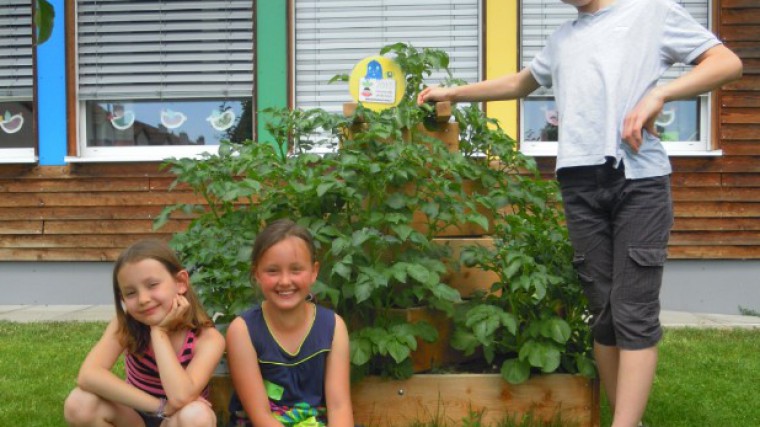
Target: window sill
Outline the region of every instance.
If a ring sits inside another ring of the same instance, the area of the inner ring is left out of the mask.
[[[172,158],[200,158],[205,153],[215,153],[218,149],[219,145],[209,145],[207,146],[146,146],[86,148],[82,154],[78,156],[66,156],[64,160],[68,163],[105,163],[148,162],[162,162]]]
[[[8,149],[0,149],[0,164],[33,164],[38,162],[38,157],[34,154],[34,149],[28,148],[10,148]]]

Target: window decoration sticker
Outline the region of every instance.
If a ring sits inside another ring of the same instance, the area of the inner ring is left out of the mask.
[[[353,100],[361,103],[367,108],[377,111],[398,105],[404,95],[406,82],[403,74],[398,64],[390,58],[379,56],[372,56],[362,60],[356,64],[351,73],[349,80],[349,87]]]
[[[179,127],[187,120],[187,116],[181,112],[176,112],[170,109],[162,109],[160,116],[160,120],[163,125],[168,129],[175,129]]]
[[[135,113],[131,110],[126,110],[122,107],[116,106],[113,112],[108,114],[108,118],[113,127],[118,130],[125,130],[130,128],[134,124],[135,118]]]
[[[6,111],[0,123],[0,127],[5,133],[12,134],[20,131],[23,126],[24,120],[22,113],[12,114],[8,111]]]
[[[229,109],[222,112],[216,109],[212,111],[210,116],[206,118],[206,119],[216,131],[224,131],[230,128],[235,123],[236,116],[233,110]]]

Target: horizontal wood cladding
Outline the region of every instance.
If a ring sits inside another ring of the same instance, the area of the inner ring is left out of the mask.
[[[153,231],[153,222],[165,206],[177,203],[191,203],[202,202],[188,188],[179,187],[169,190],[173,177],[154,163],[138,164],[91,164],[62,167],[36,167],[0,164],[0,261],[113,261],[124,248],[139,239],[156,238],[168,241],[173,233],[185,229],[190,221],[189,216],[178,214],[159,230]]]

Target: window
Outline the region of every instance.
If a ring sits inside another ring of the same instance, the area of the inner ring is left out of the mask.
[[[710,94],[705,94],[693,99],[671,102],[665,105],[663,112],[656,122],[658,130],[669,154],[684,154],[693,155],[703,153],[710,153],[709,136],[709,114]],[[552,89],[541,88],[522,101],[521,116],[521,149],[529,155],[557,155],[557,116]],[[522,0],[521,55],[521,63],[525,68],[543,47],[546,39],[561,23],[577,18],[577,10],[573,7],[554,0]],[[709,28],[709,7],[708,0],[678,0],[701,25]],[[676,78],[692,67],[684,65],[676,65],[666,72],[660,82],[665,82]]]
[[[0,163],[16,163],[35,162],[36,133],[35,126],[33,45],[32,36],[32,0],[5,0],[0,8]]]
[[[252,138],[253,116],[253,2],[249,0],[195,1],[162,0],[158,1],[102,0],[78,0],[76,4],[78,81],[78,157],[67,159],[73,161],[117,161],[159,160],[169,157],[190,156],[215,149],[223,138],[237,141]]]
[[[321,108],[331,112],[341,113],[343,103],[352,101],[346,82],[328,84],[329,79],[338,74],[348,74],[361,59],[378,54],[382,47],[397,42],[411,43],[416,48],[434,48],[446,51],[450,57],[450,68],[455,77],[472,82],[480,80],[480,55],[481,49],[480,0],[377,0],[373,1],[341,0],[322,2],[315,0],[295,0],[294,21],[295,106],[302,109]],[[426,82],[433,85],[445,77],[442,72],[431,76]]]

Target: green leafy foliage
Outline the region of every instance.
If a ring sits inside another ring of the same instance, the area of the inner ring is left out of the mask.
[[[53,6],[46,0],[36,0],[36,4],[34,16],[34,20],[37,33],[36,42],[38,45],[43,43],[49,39],[52,33],[55,14]]]
[[[393,310],[422,306],[445,313],[457,322],[451,345],[471,355],[481,348],[487,364],[500,363],[506,380],[522,382],[533,372],[567,371],[588,373],[594,370],[588,359],[589,342],[582,319],[585,306],[570,263],[571,257],[558,206],[556,184],[541,178],[533,161],[519,153],[514,141],[475,105],[454,112],[460,127],[461,150],[451,150],[425,130],[431,125],[432,105],[416,106],[416,95],[424,86],[423,80],[438,68],[448,73],[448,57],[444,52],[395,43],[380,52],[393,54],[406,75],[408,95],[397,107],[377,112],[359,107],[352,118],[318,110],[269,109],[261,113],[276,144],[222,142],[218,152],[198,159],[172,159],[165,165],[177,176],[175,185],[189,186],[204,202],[199,204],[169,206],[155,222],[158,228],[179,211],[194,216],[188,230],[175,234],[172,244],[193,269],[192,280],[207,310],[227,321],[259,298],[249,279],[249,260],[252,242],[264,224],[282,217],[292,218],[311,231],[317,244],[320,274],[312,289],[321,303],[329,305],[345,318],[350,328],[352,372],[359,376],[369,373],[403,377],[412,375],[411,355],[420,340],[436,341],[438,332],[427,323],[406,324]],[[462,255],[462,263],[498,272],[500,278],[490,293],[463,302],[460,293],[445,282],[451,249],[432,240],[448,228],[477,225],[498,239],[495,249],[467,248]],[[328,144],[338,148],[333,154],[311,155],[311,147]]]

